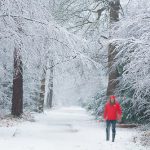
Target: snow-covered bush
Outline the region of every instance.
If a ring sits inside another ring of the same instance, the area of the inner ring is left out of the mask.
[[[82,104],[83,106],[84,107],[93,115],[97,118],[99,118],[99,116],[103,116],[104,107],[106,102],[107,102],[106,92],[105,90],[103,91],[98,92],[100,93],[96,93],[94,97],[89,99],[87,102]]]

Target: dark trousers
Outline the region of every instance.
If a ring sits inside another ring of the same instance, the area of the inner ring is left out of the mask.
[[[112,141],[113,143],[115,139],[116,129],[116,120],[107,120],[106,123],[106,140],[108,141],[110,137],[110,127],[112,124]]]

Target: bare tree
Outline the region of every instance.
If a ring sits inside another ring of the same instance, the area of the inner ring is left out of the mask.
[[[54,6],[57,8],[53,9],[53,14],[55,18],[59,23],[64,25],[71,31],[76,33],[82,31],[83,35],[86,36],[90,35],[90,38],[93,33],[101,34],[100,33],[101,29],[100,29],[101,27],[104,28],[104,25],[107,19],[107,13],[105,13],[109,11],[109,1],[107,0],[90,0],[92,1],[87,0],[83,1],[84,0],[76,0],[78,1],[70,0],[62,0],[58,2],[57,0],[56,1],[60,5],[56,6],[58,5]]]
[[[15,47],[14,52],[14,68],[13,83],[13,88],[12,103],[12,115],[19,117],[23,112],[23,75],[22,62],[21,53],[21,49],[17,47]]]
[[[121,6],[120,4],[120,0],[101,0],[85,1],[80,1],[78,5],[76,3],[78,2],[71,0],[63,0],[62,7],[60,8],[60,12],[65,15],[60,18],[59,19],[62,24],[66,21],[70,21],[70,20],[74,23],[70,24],[73,26],[68,25],[68,29],[76,29],[73,31],[77,31],[81,30],[85,33],[90,34],[90,39],[92,34],[97,35],[93,38],[98,43],[94,42],[99,45],[100,41],[99,39],[101,38],[105,38],[105,36],[101,35],[99,32],[103,30],[103,28],[107,29],[108,32],[110,37],[106,37],[106,39],[104,40],[108,40],[111,39],[111,30],[115,22],[119,21],[119,15]],[[107,95],[110,95],[114,93],[116,89],[117,83],[117,79],[118,75],[117,70],[113,67],[113,63],[115,60],[116,53],[115,52],[115,44],[111,43],[110,42],[108,49],[108,61],[109,79],[107,91]],[[74,7],[75,5],[79,6],[75,8]],[[60,13],[58,13],[59,17],[60,17]]]
[[[115,68],[113,68],[113,66],[115,59],[116,54],[115,50],[115,46],[116,47],[114,43],[110,43],[108,49],[108,63],[109,75],[108,84],[107,91],[107,95],[111,95],[115,93],[116,87],[118,83],[117,79],[118,75],[117,69]],[[115,22],[119,21],[119,16],[120,4],[120,0],[114,0],[112,1],[111,1],[109,5],[110,5],[110,28],[112,27]],[[111,39],[111,34],[110,37]]]
[[[53,96],[53,75],[54,69],[53,64],[54,66],[53,60],[50,60],[50,69],[49,80],[48,91],[46,103],[47,108],[52,108]]]
[[[43,73],[41,81],[40,90],[40,97],[38,101],[38,112],[40,113],[44,111],[44,104],[45,90],[45,85],[46,77],[46,73],[44,69],[43,68]]]

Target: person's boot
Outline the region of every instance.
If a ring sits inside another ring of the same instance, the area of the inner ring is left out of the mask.
[[[112,133],[112,142],[116,141],[115,140],[115,133]]]

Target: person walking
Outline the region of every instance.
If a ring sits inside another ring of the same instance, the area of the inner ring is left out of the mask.
[[[121,122],[122,114],[122,109],[118,101],[117,101],[115,96],[113,95],[111,95],[108,101],[105,105],[104,112],[104,118],[106,121],[106,140],[109,141],[110,135],[110,127],[112,124],[112,142],[114,142],[116,133],[116,124],[117,120]]]

